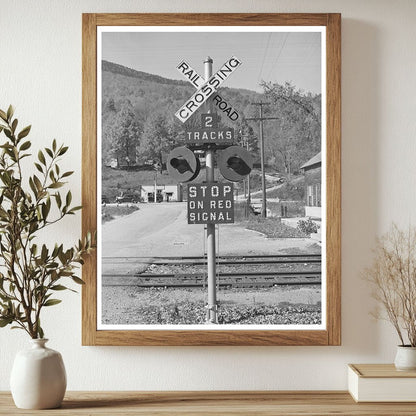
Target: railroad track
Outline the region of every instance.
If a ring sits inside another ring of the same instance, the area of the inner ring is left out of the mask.
[[[253,288],[270,287],[284,285],[294,285],[298,286],[319,285],[321,281],[321,255],[252,255],[243,257],[231,256],[220,256],[217,260],[218,269],[217,284],[219,288]],[[103,286],[167,287],[204,287],[206,283],[206,271],[201,269],[206,263],[206,259],[199,257],[190,257],[154,257],[150,258],[136,257],[103,258],[103,265],[110,264],[113,268],[119,265],[149,265],[145,272],[139,273],[102,273]],[[184,269],[192,269],[192,272],[185,272]]]
[[[236,256],[229,255],[217,257],[217,264],[254,264],[277,263],[321,263],[321,255],[317,254],[304,255],[296,254],[290,255],[258,255]],[[157,265],[181,264],[188,265],[199,265],[206,264],[206,258],[198,256],[178,257],[102,257],[103,264],[147,263],[151,263]]]

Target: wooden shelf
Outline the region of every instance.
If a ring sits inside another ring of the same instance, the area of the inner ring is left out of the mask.
[[[312,415],[316,416],[333,415],[391,416],[410,415],[415,415],[415,403],[356,403],[347,392],[328,391],[264,392],[241,391],[239,392],[68,392],[65,397],[62,408],[44,411],[24,410],[15,408],[11,395],[7,392],[0,392],[0,415],[36,415],[43,414],[48,416],[71,415],[75,416],[84,415],[110,415],[114,416],[141,415],[160,415],[179,416],[190,415],[213,416],[238,415],[275,416]]]

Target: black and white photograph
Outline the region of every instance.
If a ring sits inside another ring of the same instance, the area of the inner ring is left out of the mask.
[[[326,71],[325,28],[319,26],[253,27],[103,27],[97,32],[97,214],[98,222],[97,329],[256,329],[321,329],[326,327],[325,293],[326,231]]]

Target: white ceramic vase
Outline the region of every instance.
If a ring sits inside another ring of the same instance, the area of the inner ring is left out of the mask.
[[[24,409],[47,409],[59,407],[61,405],[66,389],[66,373],[62,357],[60,353],[45,346],[47,339],[31,339],[31,349],[18,352],[13,365],[10,382],[11,391],[16,407]]]
[[[396,369],[400,371],[416,371],[416,347],[406,346],[398,346],[396,356],[394,362]]]

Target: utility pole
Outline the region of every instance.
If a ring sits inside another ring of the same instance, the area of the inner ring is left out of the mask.
[[[246,181],[243,182],[244,186],[244,197],[246,198],[245,217],[248,218],[250,210],[251,203],[251,199],[250,178],[250,172],[247,176]],[[243,134],[243,130],[240,130],[240,134],[241,138],[240,143],[243,147],[245,147],[248,152],[250,151],[249,139],[250,135],[245,135]]]
[[[246,118],[246,120],[259,121],[260,148],[261,164],[261,172],[262,194],[262,207],[261,216],[265,219],[267,215],[266,204],[266,193],[265,170],[265,151],[264,146],[263,123],[264,120],[277,120],[279,117],[263,117],[263,106],[271,105],[270,103],[260,102],[252,103],[250,105],[259,105],[259,117],[250,118]]]
[[[250,180],[250,172],[247,176],[247,212],[248,214],[250,209],[251,203],[251,197]],[[246,150],[249,151],[249,144],[247,140],[246,146]]]
[[[217,309],[216,278],[216,253],[215,230],[215,223],[207,223],[207,262],[208,284],[208,304],[207,323],[216,324],[218,323]],[[206,183],[214,183],[214,150],[212,147],[208,147],[205,154],[206,160]],[[209,80],[212,75],[212,68],[213,62],[212,58],[208,57],[204,62],[204,70],[205,80]],[[211,113],[212,104],[210,99],[206,104],[208,113]]]

